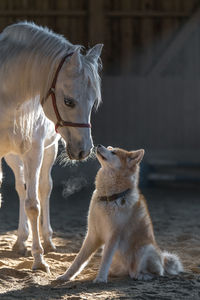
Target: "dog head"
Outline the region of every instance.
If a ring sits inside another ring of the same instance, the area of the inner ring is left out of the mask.
[[[128,151],[118,148],[114,148],[110,146],[107,147],[107,148],[101,145],[97,145],[96,155],[98,160],[103,168],[110,168],[117,171],[127,171],[130,173],[134,173],[139,165],[144,155],[144,150],[142,149],[134,151]]]

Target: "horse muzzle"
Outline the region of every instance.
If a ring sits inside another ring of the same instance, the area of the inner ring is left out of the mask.
[[[83,160],[89,156],[91,152],[92,147],[92,143],[91,146],[86,148],[87,147],[74,147],[70,144],[68,144],[66,148],[66,151],[68,155],[71,160]]]

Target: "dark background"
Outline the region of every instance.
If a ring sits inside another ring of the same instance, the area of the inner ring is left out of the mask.
[[[200,71],[200,1],[195,0],[43,0],[0,0],[0,29],[14,22],[21,20],[29,20],[48,27],[68,38],[72,43],[84,45],[86,48],[91,47],[96,43],[104,43],[102,58],[104,68],[102,72],[102,87],[103,103],[97,113],[93,113],[93,135],[95,144],[118,146],[130,149],[144,148],[146,153],[142,169],[142,179],[143,185],[160,185],[173,184],[196,185],[200,180],[200,161],[199,157],[200,143],[200,87],[199,83]],[[59,185],[63,180],[65,184],[69,177],[78,178],[86,177],[87,182],[93,179],[97,169],[97,165],[94,160],[76,167],[62,169],[58,166],[53,170],[55,184]]]

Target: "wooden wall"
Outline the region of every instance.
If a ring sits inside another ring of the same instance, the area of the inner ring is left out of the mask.
[[[60,33],[65,35],[72,43],[81,44],[85,46],[92,46],[94,43],[101,42],[105,44],[103,55],[103,60],[105,68],[105,72],[109,74],[119,75],[123,74],[127,75],[131,74],[144,76],[151,67],[179,29],[189,18],[198,6],[198,0],[0,0],[0,31],[7,25],[20,20],[32,20],[39,24],[47,26]]]
[[[162,152],[170,152],[182,153],[186,151],[197,151],[199,161],[200,141],[200,89],[199,80],[191,80],[163,78],[144,78],[105,76],[103,82],[103,105],[101,105],[97,113],[93,113],[93,133],[95,144],[101,143],[107,145],[124,147],[130,149],[144,148],[147,153]]]

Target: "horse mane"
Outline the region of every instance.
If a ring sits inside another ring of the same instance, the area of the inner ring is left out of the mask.
[[[31,46],[34,45],[34,47],[38,47],[38,46],[37,42],[42,39],[48,41],[50,37],[51,41],[53,37],[56,41],[58,40],[65,45],[73,46],[70,42],[65,39],[62,35],[54,33],[53,31],[46,27],[44,27],[37,25],[33,22],[22,21],[24,22],[19,22],[15,24],[10,25],[5,28],[2,33],[2,36],[7,37],[14,42],[28,44],[26,43],[31,43]]]

